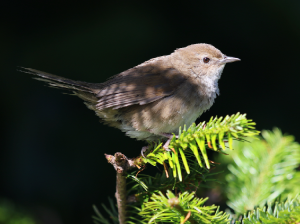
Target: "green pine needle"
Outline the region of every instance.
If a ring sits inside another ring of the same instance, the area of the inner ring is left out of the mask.
[[[203,168],[203,159],[207,169],[210,169],[210,162],[207,155],[207,149],[211,149],[217,151],[222,149],[226,150],[225,142],[228,142],[229,149],[232,149],[233,139],[238,139],[251,136],[252,138],[260,133],[260,132],[254,129],[255,123],[247,119],[245,114],[238,113],[231,116],[210,118],[209,122],[202,122],[197,125],[194,123],[187,129],[185,125],[183,129],[179,128],[179,137],[177,138],[174,136],[170,143],[169,147],[174,152],[167,152],[162,148],[162,144],[156,145],[153,151],[147,155],[145,162],[147,162],[154,166],[158,163],[162,164],[168,162],[173,171],[173,175],[174,177],[178,176],[179,180],[182,181],[182,166],[188,174],[190,171],[190,163],[187,159],[187,152],[192,152],[199,166]]]

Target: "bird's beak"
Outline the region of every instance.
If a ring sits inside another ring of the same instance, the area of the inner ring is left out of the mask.
[[[224,59],[219,60],[220,64],[224,64],[233,62],[237,61],[241,61],[239,60],[241,59],[233,57],[225,56]]]

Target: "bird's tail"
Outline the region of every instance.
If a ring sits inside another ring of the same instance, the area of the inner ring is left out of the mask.
[[[43,81],[49,84],[50,87],[66,89],[72,91],[75,95],[84,100],[86,105],[91,109],[94,109],[94,106],[97,102],[98,99],[97,99],[95,95],[99,92],[101,84],[83,82],[81,81],[76,81],[48,73],[41,71],[29,68],[25,68],[21,67],[19,71],[37,76],[39,76],[34,78],[34,79],[38,80]]]
[[[91,110],[95,111],[96,115],[103,119],[102,121],[113,127],[117,127],[117,129],[121,125],[117,118],[118,116],[118,111],[113,109],[109,108],[102,110],[98,110],[96,106],[98,102],[97,93],[100,91],[103,84],[99,83],[89,83],[80,81],[76,81],[58,76],[37,70],[29,68],[21,68],[19,71],[31,74],[37,76],[35,79],[48,83],[50,87],[59,88],[70,90],[77,96],[85,101],[85,105]]]
[[[97,93],[97,89],[99,92],[99,86],[95,86],[98,84],[89,83],[80,81],[76,81],[62,77],[34,69],[20,67],[19,71],[30,74],[38,76],[39,77],[34,78],[34,79],[46,82],[52,87],[57,88],[67,89],[76,91],[80,91],[92,93],[94,94]]]

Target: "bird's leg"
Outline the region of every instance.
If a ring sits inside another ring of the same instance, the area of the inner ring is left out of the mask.
[[[159,135],[164,137],[168,138],[168,139],[163,146],[163,149],[167,151],[171,151],[173,150],[169,149],[169,145],[171,140],[172,140],[173,136],[173,134],[167,133],[160,133]],[[144,152],[147,151],[147,148],[148,150],[149,146],[146,146],[142,147],[141,151],[141,155],[145,158],[147,157],[144,156]],[[150,130],[152,129],[148,130],[150,133],[154,133]],[[176,138],[178,138],[178,135],[175,135]]]
[[[146,152],[149,147],[150,146],[145,146],[144,147],[143,146],[141,150],[141,154],[145,159],[146,157],[144,156],[144,152]]]
[[[164,149],[167,151],[171,151],[169,148],[170,141],[172,140],[173,136],[173,134],[165,133],[160,133],[160,135],[168,138],[168,139],[163,146],[163,150]],[[178,138],[178,135],[175,135],[176,138]]]

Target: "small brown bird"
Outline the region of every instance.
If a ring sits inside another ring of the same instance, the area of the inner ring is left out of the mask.
[[[202,113],[210,108],[219,92],[218,81],[226,63],[237,61],[241,59],[226,56],[213,46],[208,44],[196,44],[175,50],[172,54],[151,59],[139,65],[114,76],[104,83],[89,83],[72,80],[29,68],[23,68],[25,72],[39,76],[38,80],[48,82],[50,86],[71,90],[77,96],[85,101],[86,106],[90,109],[95,111],[96,115],[100,117],[104,123],[121,130],[131,137],[140,140],[156,140],[171,136],[171,132],[177,134],[180,126],[191,125]]]

